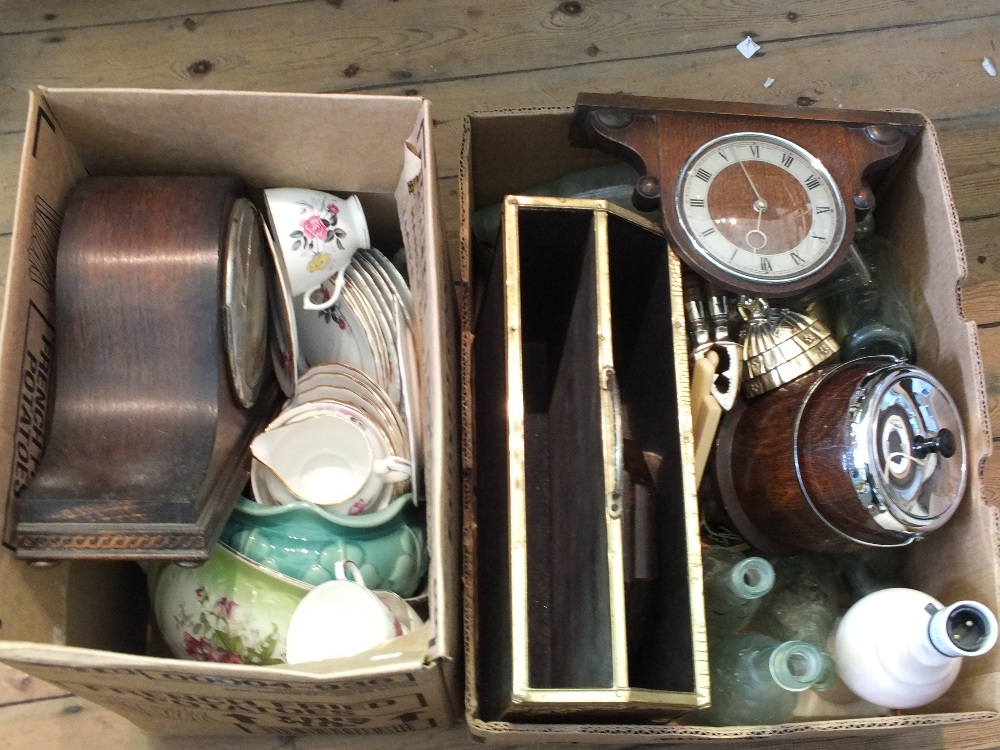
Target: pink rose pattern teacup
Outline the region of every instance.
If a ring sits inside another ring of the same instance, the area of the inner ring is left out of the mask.
[[[264,191],[272,231],[283,261],[292,296],[303,295],[304,309],[320,310],[328,308],[336,303],[345,282],[344,272],[357,249],[370,246],[367,223],[359,199],[354,194],[345,199],[324,192],[299,188],[277,188]],[[322,282],[335,277],[334,291],[331,295],[319,294]]]

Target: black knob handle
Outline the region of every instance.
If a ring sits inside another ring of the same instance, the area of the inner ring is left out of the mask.
[[[957,446],[954,434],[946,428],[942,428],[936,435],[927,437],[916,435],[913,440],[912,455],[918,458],[923,458],[932,453],[938,453],[944,458],[951,458],[955,453]]]

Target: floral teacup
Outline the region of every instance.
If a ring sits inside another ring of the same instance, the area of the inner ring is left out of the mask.
[[[343,199],[324,192],[301,188],[273,188],[264,191],[270,227],[285,268],[291,297],[303,295],[303,308],[310,310],[321,310],[331,307],[338,300],[345,281],[344,272],[358,249],[371,247],[367,223],[360,201],[355,194]],[[321,284],[334,276],[335,282],[332,294]]]
[[[271,665],[285,662],[287,635],[290,618],[297,605],[313,587],[270,570],[219,543],[214,548],[207,562],[198,567],[182,567],[172,564],[158,564],[150,572],[150,588],[153,607],[161,633],[174,656],[184,659],[238,664]]]

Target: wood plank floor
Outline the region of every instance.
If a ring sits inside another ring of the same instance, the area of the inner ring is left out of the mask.
[[[912,107],[930,116],[938,128],[967,247],[970,271],[963,293],[966,314],[980,324],[992,416],[1000,417],[1000,80],[985,73],[980,63],[988,55],[1000,66],[1000,4],[994,0],[786,0],[662,0],[653,4],[618,0],[496,0],[492,2],[433,0],[139,0],[113,3],[100,0],[0,0],[0,265],[6,265],[28,88],[35,86],[109,86],[331,92],[417,93],[432,100],[443,212],[453,252],[457,247],[457,175],[462,122],[467,111],[571,104],[579,91],[616,92],[846,108]],[[233,742],[152,738],[113,714],[5,667],[0,667],[0,748],[144,748],[217,750]],[[878,735],[880,748],[1000,748],[1000,726],[931,728],[915,735]],[[293,741],[245,740],[243,748],[383,747],[379,742],[336,738]],[[451,748],[471,745],[461,726],[443,733],[415,735],[404,740],[408,748]],[[867,749],[871,738],[841,737],[827,741],[767,743],[768,747]],[[1000,502],[1000,458],[987,463],[986,491],[989,502]],[[733,47],[749,34],[763,47],[756,57],[745,61]]]

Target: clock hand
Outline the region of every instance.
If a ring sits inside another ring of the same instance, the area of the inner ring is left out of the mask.
[[[767,202],[761,195],[749,174],[742,159],[737,161],[745,177],[753,192],[756,199],[753,204],[753,209],[757,214],[757,221],[755,229],[749,231],[746,235],[745,240],[747,244],[755,253],[767,244],[767,237],[761,229],[762,217],[768,206]],[[751,237],[759,240],[760,244],[755,244]]]
[[[738,160],[738,163],[742,170],[755,196],[756,200],[754,204],[754,209],[761,212],[767,209],[767,202],[761,195],[751,178],[742,160]]]
[[[757,213],[757,220],[756,227],[748,232],[745,237],[745,241],[755,254],[767,244],[767,236],[760,228],[761,226],[763,213],[766,209],[766,202],[759,200],[754,202],[754,209]],[[760,237],[760,244],[756,244],[750,239]]]

